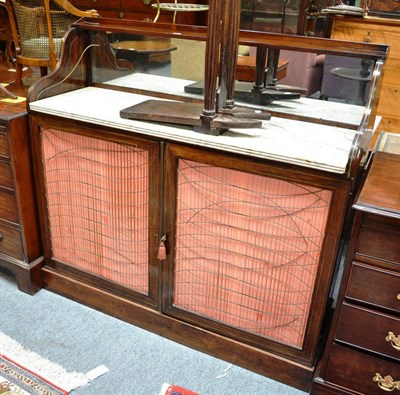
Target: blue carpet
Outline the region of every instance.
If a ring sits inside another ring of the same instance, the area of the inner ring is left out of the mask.
[[[60,365],[69,371],[87,372],[102,364],[106,365],[110,371],[91,382],[88,386],[72,391],[71,395],[158,395],[163,383],[175,384],[205,395],[304,395],[305,393],[262,376],[186,347],[99,312],[50,292],[42,290],[32,297],[19,291],[12,277],[0,272],[0,331],[20,342],[23,346]]]

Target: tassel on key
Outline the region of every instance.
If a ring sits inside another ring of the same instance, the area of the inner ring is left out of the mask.
[[[161,260],[165,260],[167,257],[165,242],[166,240],[166,235],[165,235],[161,238],[158,250],[158,259]]]

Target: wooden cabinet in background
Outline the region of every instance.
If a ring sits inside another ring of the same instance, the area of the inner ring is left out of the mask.
[[[38,288],[40,284],[40,263],[41,251],[35,202],[33,190],[33,181],[30,150],[30,140],[28,130],[28,119],[24,102],[17,105],[2,102],[0,113],[0,266],[8,270],[14,275],[21,290],[33,294]]]
[[[151,4],[147,4],[142,0],[72,0],[71,3],[78,8],[83,10],[88,9],[96,9],[102,17],[125,19],[139,19],[137,20],[153,19],[156,13]]]
[[[246,30],[253,30],[264,31],[287,34],[302,34],[304,27],[305,10],[308,4],[308,0],[297,0],[293,1],[279,0],[272,1],[268,0],[243,0],[241,4],[241,29]]]
[[[124,19],[130,19],[144,21],[151,21],[155,18],[157,11],[151,4],[157,2],[154,0],[71,0],[71,3],[76,7],[83,10],[90,9],[96,9],[102,17]],[[203,17],[207,14],[206,13],[188,12],[182,12],[177,14],[177,23],[192,24],[205,24],[206,18]],[[162,11],[158,21],[170,23],[172,22],[173,12]],[[205,3],[200,1],[191,0],[189,1],[185,1],[185,3]]]
[[[400,389],[400,208],[400,180],[398,176],[400,169],[400,155],[378,152],[374,157],[371,169],[359,197],[354,206],[356,213],[340,294],[330,334],[324,356],[320,363],[312,391],[313,394],[382,394]]]
[[[360,18],[342,17],[338,16],[332,18],[331,38],[342,40],[369,42],[381,44],[388,44],[390,47],[389,55],[385,65],[384,73],[377,112],[378,115],[382,116],[382,120],[377,130],[395,133],[400,133],[400,79],[399,75],[400,65],[400,20],[371,17]]]

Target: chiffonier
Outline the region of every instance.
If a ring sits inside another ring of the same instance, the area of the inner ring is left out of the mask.
[[[14,275],[21,290],[31,294],[38,290],[40,285],[41,244],[40,240],[36,202],[34,193],[32,163],[30,148],[30,138],[28,130],[28,119],[25,99],[22,103],[14,104],[12,100],[0,100],[0,266],[8,270]]]
[[[400,389],[400,177],[400,155],[378,151],[374,156],[366,181],[354,205],[355,217],[339,298],[327,346],[313,386],[312,394],[383,394],[387,392],[397,393]]]
[[[182,343],[307,391],[313,376],[338,255],[346,214],[365,160],[374,122],[372,108],[303,98],[293,102],[277,101],[268,107],[247,105],[242,111],[271,112],[271,119],[252,129],[229,129],[216,136],[200,133],[187,126],[127,119],[120,116],[122,110],[147,100],[174,100],[201,105],[203,97],[184,89],[195,82],[169,75],[173,55],[158,75],[159,67],[142,72],[116,67],[106,32],[175,38],[176,51],[186,51],[186,68],[191,66],[190,46],[180,47],[179,40],[206,40],[206,28],[106,19],[83,19],[76,23],[65,38],[61,60],[55,72],[32,85],[28,99],[44,262],[41,272],[43,287]],[[336,53],[368,57],[376,63],[370,105],[373,101],[388,47],[361,43],[339,44],[329,40],[246,32],[240,34],[240,44],[308,51]]]
[[[400,129],[400,80],[399,76],[400,62],[400,21],[396,19],[373,17],[356,18],[336,16],[332,18],[331,37],[338,40],[343,40],[380,43],[390,45],[390,50],[389,55],[386,63],[384,75],[382,79],[382,88],[377,111],[382,118],[378,130],[395,133],[399,133]]]

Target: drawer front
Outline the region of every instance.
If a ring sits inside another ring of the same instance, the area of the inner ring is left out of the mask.
[[[372,395],[377,394],[383,394],[397,390],[391,389],[393,384],[388,386],[390,388],[380,389],[378,382],[374,381],[374,377],[378,374],[383,377],[390,375],[395,383],[400,380],[400,365],[396,362],[390,362],[355,351],[338,345],[334,345],[331,352],[326,375],[325,380],[329,382],[356,392],[357,393]]]
[[[94,9],[98,12],[101,17],[112,18],[118,18],[119,13],[120,11],[119,7],[118,2],[112,3],[108,0],[72,0],[71,2],[74,6],[83,11]]]
[[[336,340],[343,342],[383,355],[394,358],[400,361],[400,318],[380,313],[344,303],[341,310],[339,322],[336,334]]]
[[[24,256],[22,243],[20,231],[0,224],[0,253],[4,254],[9,256],[20,260],[24,260]]]
[[[0,161],[0,187],[4,187],[12,189],[13,187],[13,183],[12,172],[11,167],[9,163]]]
[[[124,10],[120,12],[119,17],[125,19],[131,20],[146,21],[153,21],[156,16],[156,9],[152,9],[151,6],[148,12],[141,12],[139,13],[135,10]],[[166,16],[165,13],[159,17],[158,22],[171,22],[171,13],[168,13]]]
[[[0,127],[0,157],[3,157],[8,159],[10,155],[9,150],[8,142],[7,139],[7,135],[4,128]]]
[[[400,274],[395,272],[381,269],[353,261],[349,281],[346,292],[346,298],[355,301],[363,302],[373,307],[391,311],[389,312],[400,313]]]
[[[0,190],[0,218],[16,223],[18,223],[18,213],[16,201],[14,194],[8,191]]]
[[[121,0],[121,8],[125,9],[126,10],[134,10],[138,12],[149,12],[149,10],[154,9],[151,5],[152,3],[156,3],[155,1],[151,0]],[[191,1],[185,1],[185,3],[189,2]]]
[[[90,9],[95,9],[99,11],[100,9],[105,8],[114,8],[118,9],[118,2],[116,1],[111,3],[110,0],[71,0],[70,2],[76,7],[84,11]]]
[[[382,85],[382,89],[381,89],[378,107],[378,115],[387,116],[397,115],[400,114],[400,85],[391,85],[387,83],[385,78],[385,82]]]
[[[398,263],[400,266],[400,228],[397,224],[385,223],[382,221],[374,220],[374,216],[366,216],[360,231],[358,242],[356,249],[356,253],[368,257],[393,263]]]
[[[400,68],[400,53],[398,53],[396,58],[393,53],[389,60],[387,60],[384,66],[384,75],[383,82],[384,80],[384,85],[393,86],[397,89],[398,89],[400,85],[399,74],[398,76],[398,71]]]
[[[386,44],[390,45],[390,53],[394,53],[398,54],[400,50],[400,46],[398,38],[399,31],[399,27],[386,27],[378,24],[376,25],[360,23],[343,24],[335,22],[332,34],[332,38],[337,39],[360,42],[370,42],[378,44]]]
[[[381,121],[378,128],[378,131],[383,131],[393,133],[400,133],[400,117],[394,117],[388,118],[390,117],[386,117],[381,120]]]

